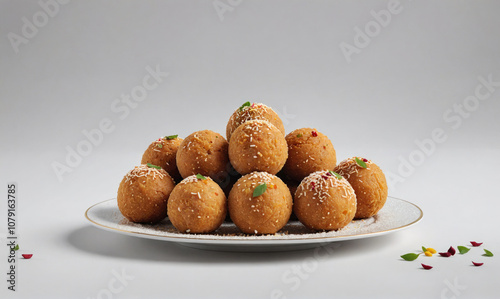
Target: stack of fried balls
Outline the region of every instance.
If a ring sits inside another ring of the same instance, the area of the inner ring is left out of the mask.
[[[132,223],[157,224],[167,218],[179,232],[195,234],[215,232],[226,221],[232,221],[242,233],[252,235],[274,234],[280,231],[289,221],[292,214],[306,227],[315,231],[339,230],[354,220],[372,217],[384,206],[387,198],[387,185],[384,173],[374,162],[359,156],[351,157],[337,164],[336,153],[332,143],[328,137],[314,128],[302,128],[294,130],[286,135],[282,120],[273,109],[263,104],[246,102],[234,111],[227,124],[225,139],[221,134],[208,130],[194,132],[183,139],[176,135],[164,136],[152,142],[143,154],[141,164],[127,173],[120,184],[117,196],[119,211]]]

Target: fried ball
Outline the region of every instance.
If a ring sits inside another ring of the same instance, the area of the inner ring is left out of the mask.
[[[183,139],[177,137],[177,135],[169,136],[161,137],[151,143],[144,153],[142,157],[141,164],[146,164],[148,163],[162,167],[174,180],[174,181],[179,182],[182,178],[177,168],[176,157],[177,151]]]
[[[177,166],[182,177],[186,178],[192,175],[199,174],[211,177],[212,179],[216,180],[218,176],[225,172],[229,164],[228,151],[228,144],[224,137],[217,133],[210,130],[201,130],[193,133],[183,140],[177,152],[176,160]]]
[[[329,171],[322,170],[315,172],[304,178],[296,191],[294,205],[294,211],[299,220],[307,227],[314,230],[323,230],[328,231],[341,229],[350,223],[353,219],[356,212],[356,196],[353,189],[347,180],[339,175]]]
[[[356,219],[367,218],[377,214],[380,209],[384,206],[388,195],[388,189],[385,176],[381,169],[373,162],[364,158],[358,158],[359,161],[363,161],[365,165],[363,163],[355,161],[357,157],[352,157],[341,162],[335,169],[335,171],[347,179],[355,191],[357,199],[357,210],[355,216]]]
[[[292,196],[292,199],[295,200],[294,197],[295,197],[295,193],[300,183],[296,181],[288,179],[283,173],[281,170],[277,175],[287,186]],[[296,221],[298,220],[295,214],[292,211],[289,221]]]
[[[264,172],[254,172],[244,176],[237,181],[230,193],[228,200],[228,206],[230,215],[232,220],[241,231],[248,234],[273,234],[279,231],[287,223],[292,212],[293,201],[289,189],[277,176]],[[253,194],[258,186],[261,191],[265,183],[265,191],[261,194]]]
[[[277,174],[282,168],[288,157],[286,141],[282,133],[273,125],[267,121],[259,120],[252,120],[243,124],[235,130],[229,143],[229,159],[236,171],[243,175],[256,171],[264,171],[273,174]]]
[[[120,183],[117,195],[118,208],[124,217],[133,222],[142,223],[155,223],[159,222],[165,218],[167,214],[167,203],[169,196],[175,185],[173,180],[167,172],[163,169],[158,169],[144,165],[140,165],[129,171]]]
[[[336,152],[329,138],[315,129],[309,128],[301,128],[293,131],[286,136],[286,140],[288,148],[288,159],[282,170],[288,178],[293,180],[300,181],[311,173],[321,170],[333,170],[336,164]]]
[[[192,175],[181,181],[173,190],[168,201],[168,216],[173,226],[182,232],[191,233],[206,233],[214,231],[219,228],[226,216],[227,210],[227,202],[226,197],[222,189],[211,178],[198,175]]]
[[[285,130],[282,121],[276,112],[271,108],[261,103],[255,103],[251,104],[247,102],[248,105],[244,105],[237,109],[231,116],[226,127],[226,137],[229,142],[234,131],[242,124],[248,121],[253,120],[267,120],[279,129],[282,134],[285,135]]]

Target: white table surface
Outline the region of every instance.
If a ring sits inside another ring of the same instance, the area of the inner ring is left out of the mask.
[[[43,8],[35,1],[0,1],[0,138],[0,190],[5,197],[8,182],[18,182],[17,228],[21,253],[34,253],[32,260],[18,259],[17,292],[8,291],[3,274],[0,292],[1,298],[271,298],[277,294],[285,298],[499,298],[500,240],[498,233],[500,146],[500,87],[480,87],[482,78],[500,82],[499,3],[492,1],[428,1],[400,2],[401,11],[348,62],[340,49],[341,42],[352,44],[357,31],[374,20],[370,12],[387,9],[387,2],[291,1],[221,1],[232,7],[219,18],[212,1],[72,1],[59,7],[59,11],[15,52],[8,33],[22,34],[23,16],[31,20]],[[233,110],[247,100],[267,103],[282,115],[287,132],[300,127],[315,127],[330,137],[340,160],[357,154],[372,159],[388,174],[399,175],[403,180],[390,186],[390,195],[416,203],[424,212],[423,221],[409,229],[376,238],[335,243],[327,249],[271,253],[240,253],[205,251],[183,247],[173,243],[130,237],[96,229],[83,216],[90,205],[116,196],[117,187],[124,174],[140,161],[143,152],[152,140],[162,135],[179,134],[182,138],[196,130],[211,129],[224,134],[226,122]],[[81,131],[95,129],[103,119],[109,119],[115,128],[60,180],[53,169],[54,162],[65,163],[68,147],[75,149],[85,138]],[[168,73],[126,117],[112,110],[112,102],[123,94],[130,94],[148,73],[148,66]],[[450,258],[421,256],[416,262],[404,262],[398,256],[428,246],[444,252],[450,246],[468,245],[470,240],[484,242],[483,246]],[[441,130],[446,137],[410,171],[402,169],[401,161],[420,157],[417,142],[432,138],[434,130]],[[0,206],[0,234],[5,245],[6,231],[6,200]],[[7,246],[2,245],[0,260],[1,274],[7,272]],[[453,108],[466,102],[470,105],[467,116],[459,116]],[[490,94],[483,100],[466,99],[479,89]],[[481,257],[483,247],[493,251],[495,257]],[[420,262],[435,266],[431,271],[421,269]],[[483,267],[473,267],[470,261],[483,261]]]

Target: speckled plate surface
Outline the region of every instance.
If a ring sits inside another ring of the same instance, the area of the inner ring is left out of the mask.
[[[297,221],[290,221],[281,231],[274,235],[267,235],[257,236],[242,234],[233,223],[224,223],[216,232],[209,234],[186,234],[178,232],[167,218],[158,224],[150,225],[132,223],[123,217],[118,208],[116,199],[112,199],[93,205],[86,211],[85,216],[96,227],[113,232],[138,237],[174,242],[186,246],[210,250],[233,251],[274,251],[297,250],[316,247],[326,243],[379,236],[397,231],[406,228],[419,222],[423,216],[422,210],[414,204],[404,200],[391,197],[388,197],[386,204],[376,216],[366,219],[353,221],[341,230],[326,232],[316,232],[309,230]]]

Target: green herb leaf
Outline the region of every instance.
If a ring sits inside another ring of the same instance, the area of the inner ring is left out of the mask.
[[[162,148],[163,146],[163,144],[162,143],[157,143],[156,145],[158,148]]]
[[[150,168],[161,169],[161,167],[159,166],[154,165],[150,163],[147,163],[147,166]]]
[[[419,256],[421,254],[411,253],[407,253],[409,254],[405,254],[400,257],[407,261],[411,261],[416,260]]]
[[[427,248],[423,246],[422,247],[422,251],[425,252],[427,251]]]
[[[168,135],[170,136],[165,136],[164,139],[166,140],[170,140],[175,139],[179,136],[177,135]]]
[[[20,249],[19,244],[16,244],[15,248],[14,246],[14,251],[16,251]]]
[[[331,174],[336,176],[337,178],[337,179],[341,180],[343,177],[337,173],[329,170],[329,174],[330,172]]]
[[[240,111],[242,111],[244,107],[249,106],[252,104],[248,101],[246,102],[241,106],[239,108]]]
[[[205,180],[206,178],[206,177],[200,174],[196,174],[196,178],[198,179]]]
[[[265,183],[259,185],[254,189],[253,193],[253,197],[257,197],[261,195],[265,192],[267,188],[267,184]]]
[[[470,248],[468,248],[464,246],[457,246],[458,249],[460,254],[464,254],[468,252],[469,252]]]
[[[492,252],[486,249],[484,249],[485,253],[485,254],[482,255],[490,257],[494,256]]]
[[[366,163],[362,160],[357,157],[355,157],[355,160],[357,164],[361,167],[366,169],[367,167]]]
[[[300,133],[296,135],[296,137],[301,138],[303,135]]]

